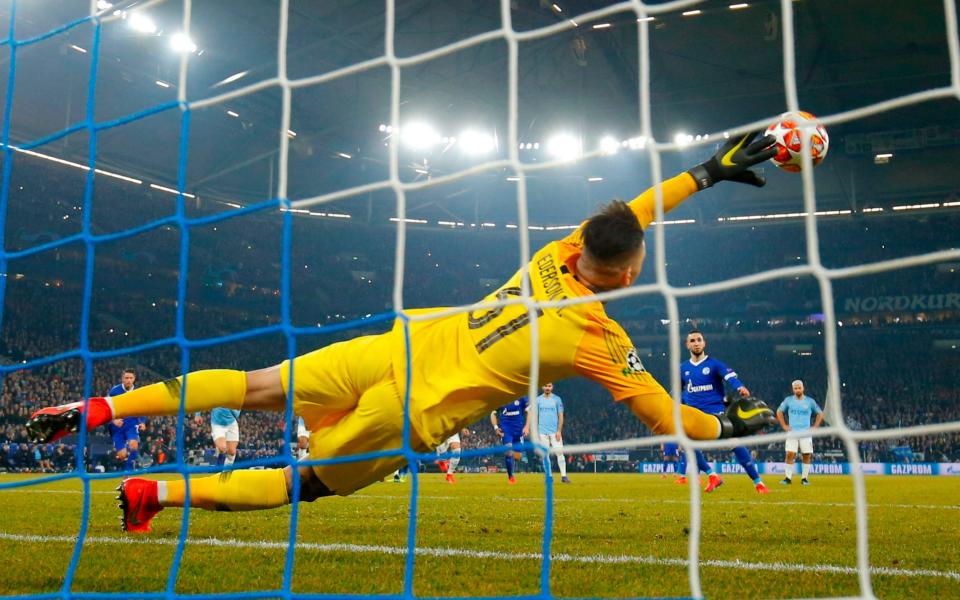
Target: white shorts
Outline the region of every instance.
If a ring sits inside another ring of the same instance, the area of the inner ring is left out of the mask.
[[[542,445],[548,448],[563,448],[563,444],[562,440],[556,440],[556,434],[539,434],[539,440]]]
[[[443,454],[449,451],[451,445],[455,443],[459,446],[461,442],[459,433],[458,433],[451,436],[438,446],[436,450],[437,454]]]
[[[803,438],[795,438],[787,439],[785,444],[786,452],[797,453],[798,445],[801,454],[813,454],[813,437],[805,437]]]
[[[238,423],[235,422],[227,426],[211,425],[212,437],[214,441],[220,438],[224,438],[228,442],[239,442],[239,430]]]

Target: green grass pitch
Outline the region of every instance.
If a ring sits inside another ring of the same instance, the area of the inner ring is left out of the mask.
[[[701,583],[707,598],[773,598],[857,596],[860,592],[856,567],[856,526],[852,479],[844,476],[817,476],[810,487],[782,486],[770,479],[771,495],[758,498],[746,476],[731,474],[717,492],[702,496]],[[571,473],[572,485],[556,483],[550,591],[556,597],[688,596],[689,490],[657,475]],[[539,594],[545,487],[543,475],[519,475],[517,484],[509,487],[503,474],[461,474],[452,486],[436,473],[420,477],[414,593],[419,596],[504,596]],[[402,592],[411,482],[377,483],[348,498],[333,497],[301,504],[293,578],[294,593],[361,594],[398,594]],[[960,478],[916,477],[867,477],[870,554],[874,592],[880,598],[960,598]],[[286,508],[254,513],[214,513],[191,510],[188,542],[176,581],[176,593],[191,594],[281,589],[291,510]],[[76,479],[0,491],[0,554],[5,558],[2,594],[53,593],[61,588],[81,521],[82,484]],[[183,512],[165,509],[154,521],[154,534],[134,536],[120,531],[112,480],[93,481],[89,530],[72,586],[73,591],[156,592],[165,590]],[[16,481],[19,476],[0,475],[0,482]]]

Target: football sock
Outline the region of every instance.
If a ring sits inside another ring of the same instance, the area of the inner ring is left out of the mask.
[[[564,455],[561,453],[557,455],[558,468],[562,477],[567,477],[566,466],[566,461]]]
[[[279,507],[289,503],[286,485],[286,479],[282,469],[265,469],[261,470],[244,470],[225,472],[207,477],[190,478],[191,506],[207,510],[226,511],[244,511]],[[158,500],[163,507],[181,507],[185,504],[186,483],[184,479],[178,479],[158,483]]]
[[[785,466],[785,478],[789,480],[792,479],[793,474],[794,470],[794,466],[793,463],[786,463]]]
[[[801,468],[802,479],[807,479],[809,475],[810,468],[810,464],[808,463],[802,463]]]
[[[226,465],[232,465],[235,461],[236,457],[236,453],[232,454],[227,453],[226,452],[225,457],[223,464]]]
[[[682,476],[686,476],[687,466],[688,465],[686,456],[686,452],[681,450],[679,457],[679,461],[677,469],[677,473]]]
[[[740,446],[734,449],[734,453],[738,463],[743,467],[747,474],[755,484],[762,482],[750,451],[745,447]]]
[[[446,473],[450,474],[455,473],[457,467],[460,461],[460,449],[456,449],[451,451],[452,455],[448,462],[447,466]]]
[[[708,475],[712,474],[713,472],[709,462],[707,462],[704,455],[701,451],[697,450],[696,455],[698,467],[700,471]]]
[[[513,453],[511,450],[506,456],[505,461],[508,477],[514,477],[514,460]]]
[[[124,470],[133,470],[136,466],[136,460],[138,456],[138,450],[128,450],[127,458],[124,463]]]
[[[238,409],[242,408],[246,391],[246,374],[242,371],[221,369],[223,370],[206,370],[189,373],[187,377],[185,405],[185,411],[189,413],[208,410],[217,407]],[[183,377],[173,379],[135,389],[122,395],[107,399],[112,408],[112,418],[140,416],[176,415],[179,410]],[[89,419],[95,417],[92,410]]]

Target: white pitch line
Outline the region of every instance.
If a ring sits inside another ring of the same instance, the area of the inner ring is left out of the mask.
[[[771,563],[748,562],[737,560],[701,560],[700,565],[706,567],[755,571],[831,573],[836,574],[852,575],[857,573],[857,567],[833,565],[807,565],[777,562]],[[550,560],[557,562],[600,564],[639,564],[659,566],[687,566],[689,561],[681,558],[661,558],[650,556],[610,555],[596,555],[578,556],[567,554],[554,554]],[[417,556],[443,557],[459,557],[515,561],[520,560],[542,560],[542,555],[538,553],[511,553],[450,548],[419,548],[414,549]],[[320,552],[341,552],[395,555],[407,555],[407,548],[394,546],[347,544],[321,544],[304,542],[296,545],[296,549]],[[289,543],[266,541],[255,542],[232,539],[204,538],[187,538],[187,544],[201,546],[287,550]],[[908,569],[881,567],[871,567],[871,574],[901,577],[935,577],[960,581],[960,572],[925,569]],[[86,544],[177,545],[177,540],[166,538],[132,537],[115,538],[111,537],[91,536],[84,539]],[[52,536],[0,533],[0,540],[34,543],[75,543],[77,538],[73,536]]]

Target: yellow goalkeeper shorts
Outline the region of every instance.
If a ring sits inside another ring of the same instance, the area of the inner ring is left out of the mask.
[[[361,337],[331,345],[295,358],[293,362],[294,412],[301,417],[310,431],[309,454],[311,459],[322,459],[401,448],[404,418],[402,397],[393,374],[390,332],[381,335]],[[384,457],[312,467],[320,480],[334,493],[344,496],[381,479],[407,462],[401,455]],[[286,394],[290,386],[289,359],[281,364],[281,383]],[[416,451],[426,451],[426,447],[411,431],[411,443]]]

